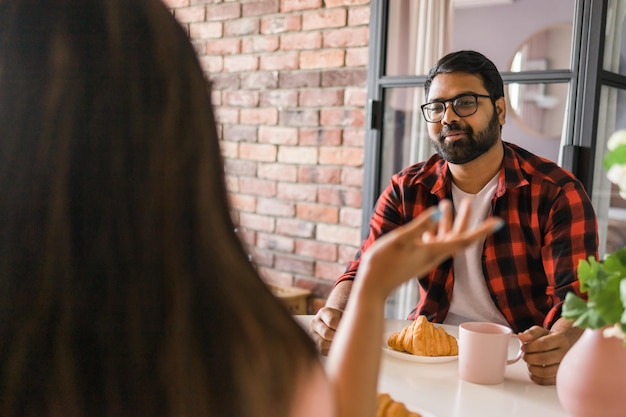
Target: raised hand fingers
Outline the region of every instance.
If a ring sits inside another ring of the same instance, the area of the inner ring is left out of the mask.
[[[439,221],[437,233],[440,237],[441,236],[446,234],[452,229],[453,223],[452,203],[448,200],[443,200],[439,202],[438,208],[441,213],[441,217]]]
[[[442,200],[437,207],[437,210],[439,214],[436,220],[438,221],[436,229],[424,231],[422,235],[422,242],[430,242],[436,240],[440,236],[444,236],[451,230],[453,222],[452,206],[449,200]]]
[[[462,232],[467,229],[469,222],[470,212],[471,206],[471,202],[468,198],[463,198],[458,206],[457,211],[454,222],[453,230],[458,233]]]
[[[455,249],[466,246],[478,238],[489,234],[497,230],[502,227],[503,221],[498,218],[491,218],[479,223],[476,227],[469,229],[471,210],[471,204],[469,199],[464,199],[459,203],[456,216],[452,222],[452,207],[449,200],[442,200],[438,207],[441,213],[436,235],[431,231],[427,231],[423,233],[422,239],[424,243],[432,243],[435,241],[443,241],[453,243]]]
[[[490,219],[481,223],[476,228],[468,229],[469,207],[465,209],[456,226],[452,228],[451,217],[451,206],[449,201],[444,201],[437,208],[431,207],[410,222],[380,237],[372,247],[365,253],[358,271],[358,276],[369,277],[382,292],[386,294],[402,282],[412,277],[424,275],[429,270],[458,250],[472,243],[481,237],[497,230],[497,226],[502,221],[498,219]],[[386,277],[383,281],[380,277]]]
[[[458,239],[461,244],[464,245],[468,244],[475,240],[480,236],[484,236],[498,230],[502,227],[504,223],[502,219],[498,218],[490,218],[481,223],[474,228],[473,229],[462,232],[460,238]]]

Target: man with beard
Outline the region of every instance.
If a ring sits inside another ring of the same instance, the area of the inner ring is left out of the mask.
[[[505,226],[496,233],[456,254],[425,276],[418,277],[420,292],[418,304],[407,319],[425,315],[430,321],[455,325],[468,321],[483,321],[499,323],[511,327],[525,344],[524,351],[531,379],[539,384],[554,384],[558,366],[563,356],[580,335],[580,329],[572,328],[570,322],[560,317],[561,306],[567,292],[581,293],[575,272],[578,261],[597,254],[598,241],[597,222],[591,202],[582,185],[573,175],[556,164],[501,139],[501,129],[505,122],[506,108],[502,78],[494,64],[481,54],[473,51],[460,51],[445,55],[430,71],[425,86],[427,101],[422,110],[436,154],[429,159],[406,168],[393,176],[390,184],[380,196],[371,219],[369,232],[354,260],[348,264],[346,272],[339,278],[325,305],[316,315],[311,324],[311,333],[322,353],[327,352],[348,299],[361,256],[380,236],[405,224],[429,207],[440,204],[452,204],[457,214],[471,207],[475,224],[493,215],[504,219]],[[440,228],[451,227],[452,218],[442,221]]]

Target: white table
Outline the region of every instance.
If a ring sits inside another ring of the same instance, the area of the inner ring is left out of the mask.
[[[404,402],[408,409],[422,413],[424,417],[569,417],[558,401],[555,386],[541,386],[534,383],[529,379],[525,363],[521,360],[515,364],[507,366],[504,383],[496,385],[479,385],[462,381],[458,376],[458,360],[442,363],[419,363],[403,360],[383,352],[378,388],[379,392],[389,393],[393,399]],[[410,324],[410,321],[386,319],[385,324],[385,332],[397,331]],[[307,329],[312,316],[294,316]],[[458,338],[458,326],[444,326],[449,333]],[[518,345],[514,341],[511,346],[511,350],[515,351]]]

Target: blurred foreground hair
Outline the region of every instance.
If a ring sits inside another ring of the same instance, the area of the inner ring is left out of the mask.
[[[296,376],[317,362],[317,349],[260,280],[235,232],[229,209],[220,149],[208,86],[186,34],[159,0],[5,0],[0,6],[0,206],[0,416],[30,416],[189,416],[287,416]]]

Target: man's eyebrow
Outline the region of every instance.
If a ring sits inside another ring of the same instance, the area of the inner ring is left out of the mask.
[[[440,97],[431,98],[427,100],[427,102],[440,101],[446,101],[450,100],[466,95],[472,95],[476,94],[481,95],[488,95],[488,93],[479,93],[472,90],[469,90],[462,92],[448,98]]]

